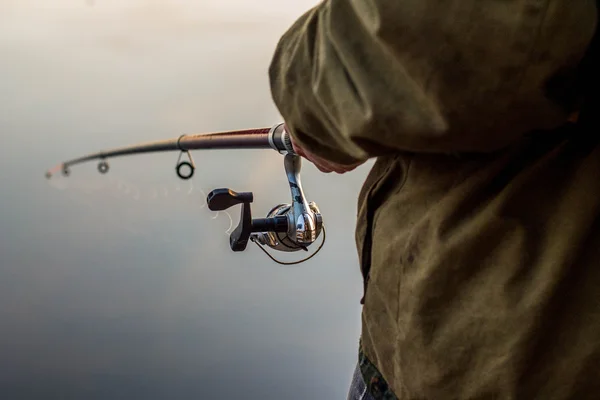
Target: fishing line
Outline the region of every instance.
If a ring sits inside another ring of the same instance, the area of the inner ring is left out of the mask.
[[[70,200],[83,205],[96,213],[101,212],[100,207],[104,202],[99,193],[121,200],[131,200],[131,204],[139,202],[144,192],[148,199],[163,201],[158,195],[160,189],[166,199],[171,191],[179,192],[185,197],[200,197],[191,200],[195,203],[199,203],[199,209],[206,208],[206,195],[201,186],[194,191],[194,183],[190,179],[188,192],[182,192],[179,183],[175,183],[172,191],[165,185],[149,186],[143,191],[136,185],[124,179],[109,177],[108,182],[95,179],[83,179],[79,177],[71,176],[69,180],[63,179],[48,180],[51,187],[57,190],[68,191]],[[118,222],[123,225],[125,231],[138,234],[143,231],[133,228],[133,224],[125,222],[133,220],[126,217],[131,216],[131,212],[138,207],[134,205],[134,208],[122,207],[119,214],[126,218],[116,219],[114,213],[103,212],[102,217],[107,218],[112,222]],[[210,220],[217,220],[220,216],[224,216],[228,222],[227,228],[223,230],[223,234],[227,235],[231,232],[233,225],[233,219],[229,212],[222,211],[210,216]],[[167,242],[173,242],[169,238]]]

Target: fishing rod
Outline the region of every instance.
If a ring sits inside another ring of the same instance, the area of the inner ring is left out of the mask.
[[[289,133],[285,129],[285,125],[281,123],[268,128],[240,130],[202,134],[182,135],[177,138],[159,141],[150,142],[93,153],[61,163],[46,172],[48,180],[61,171],[64,176],[69,176],[72,166],[94,160],[99,160],[97,168],[101,174],[106,174],[109,170],[108,158],[147,153],[174,151],[180,152],[175,169],[178,177],[184,180],[192,178],[196,168],[190,150],[211,149],[273,149],[284,156],[284,167],[291,193],[291,203],[278,204],[270,210],[265,218],[252,218],[251,206],[254,198],[253,192],[237,192],[227,188],[219,188],[210,192],[207,197],[208,208],[212,211],[222,211],[239,204],[241,208],[239,224],[230,235],[230,246],[233,252],[240,252],[245,250],[249,241],[256,243],[274,262],[286,265],[297,264],[308,260],[318,253],[325,243],[325,231],[321,213],[316,203],[307,201],[300,179],[301,165],[301,157],[294,152]],[[264,247],[285,252],[308,251],[308,247],[316,242],[322,232],[323,238],[319,246],[313,254],[299,261],[285,262],[275,259]],[[184,153],[188,160],[181,160]]]

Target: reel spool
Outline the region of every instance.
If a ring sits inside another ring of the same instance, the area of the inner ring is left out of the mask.
[[[301,250],[307,250],[306,246],[299,245],[290,238],[287,232],[276,232],[270,231],[268,232],[256,233],[252,235],[251,239],[258,244],[269,247],[275,250],[286,252],[295,252]],[[267,215],[267,218],[284,217],[288,218],[292,216],[291,213],[293,210],[292,204],[280,204],[271,209]],[[309,205],[311,211],[315,214],[317,221],[317,229],[316,236],[318,237],[323,229],[321,213],[315,202],[310,202]]]

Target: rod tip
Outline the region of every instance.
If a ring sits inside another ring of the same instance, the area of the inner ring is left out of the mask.
[[[45,174],[45,176],[48,180],[49,179],[52,177],[52,173],[49,171],[48,170]]]

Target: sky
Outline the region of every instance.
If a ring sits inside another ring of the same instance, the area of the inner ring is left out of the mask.
[[[111,160],[109,174],[98,175],[95,162],[74,167],[69,178],[44,179],[46,169],[64,160],[99,150],[193,133],[271,126],[282,121],[270,97],[267,70],[276,43],[285,30],[317,1],[299,0],[201,0],[0,0],[0,399],[114,399],[233,398],[256,399],[345,399],[357,355],[362,287],[354,240],[356,198],[370,163],[346,175],[322,174],[311,163],[303,163],[302,179],[306,195],[322,209],[328,240],[319,254],[304,264],[280,267],[254,246],[239,254],[229,250],[228,232],[237,224],[239,209],[220,214],[207,210],[205,199],[210,190],[223,187],[254,193],[253,214],[260,217],[290,196],[281,155],[271,150],[193,151],[197,172],[191,181],[180,181],[175,174],[176,153],[139,155]]]

